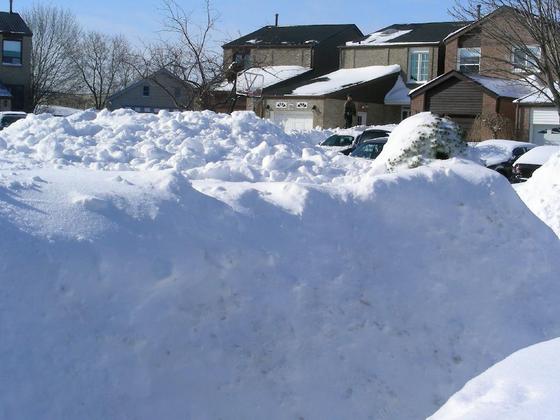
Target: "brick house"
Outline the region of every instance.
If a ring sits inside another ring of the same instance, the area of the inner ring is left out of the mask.
[[[337,51],[330,60],[332,70],[305,74],[301,77],[288,80],[265,89],[262,101],[261,116],[277,121],[288,128],[307,129],[317,126],[328,128],[344,126],[343,112],[344,102],[347,95],[351,95],[356,103],[358,112],[356,124],[377,124],[398,123],[410,113],[410,99],[407,95],[411,89],[441,73],[444,65],[442,47],[444,38],[465,25],[465,23],[449,22],[392,25],[366,36],[361,35],[350,40],[340,43]],[[335,56],[337,61],[335,67],[334,60]]]
[[[4,111],[8,110],[19,111],[32,111],[31,106],[31,72],[32,32],[18,13],[11,12],[0,12],[0,42],[2,46],[2,61],[0,67],[0,110]]]
[[[500,135],[524,140],[532,140],[540,142],[530,120],[532,112],[529,108],[533,105],[525,101],[525,110],[520,102],[524,98],[530,96],[535,89],[524,81],[524,74],[516,69],[514,61],[518,59],[518,54],[509,47],[499,43],[488,33],[488,28],[501,28],[512,31],[512,19],[508,18],[509,14],[516,12],[512,9],[503,7],[473,23],[466,25],[446,38],[444,42],[445,53],[444,74],[430,81],[411,92],[411,113],[429,111],[450,117],[457,122],[476,139],[485,139],[492,138],[492,132],[484,127],[472,128],[478,116],[484,114],[497,114],[509,121],[510,128]],[[535,42],[522,28],[515,28],[516,32],[529,46]],[[545,128],[538,127],[539,131]]]

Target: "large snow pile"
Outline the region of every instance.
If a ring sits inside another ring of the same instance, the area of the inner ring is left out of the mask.
[[[431,162],[429,166],[376,177],[365,160],[362,177],[353,176],[358,160],[315,150],[309,136],[286,136],[280,129],[246,114],[223,116],[200,113],[149,116],[118,112],[21,121],[2,134],[0,177],[0,417],[30,419],[112,419],[323,418],[390,419],[426,418],[471,378],[519,348],[560,335],[560,308],[556,303],[560,289],[559,240],[523,204],[503,177],[474,163],[453,159]],[[262,158],[251,163],[256,182],[237,176],[214,177],[205,165],[237,167],[264,142]],[[290,154],[278,183],[267,172],[268,161],[280,153]],[[307,147],[324,161],[314,175],[301,175]],[[195,164],[175,167],[168,160],[184,155]]]
[[[560,411],[560,360],[558,356],[560,352],[560,338],[526,348],[515,353],[486,371],[478,377],[468,382],[463,389],[452,397],[430,420],[494,420],[498,419],[517,420],[558,420]]]
[[[552,157],[541,167],[534,172],[531,178],[524,183],[515,185],[515,189],[527,206],[543,221],[553,229],[556,234],[560,237],[560,153]]]
[[[396,129],[392,131],[388,141],[382,152],[376,160],[376,166],[383,166],[392,171],[399,167],[414,168],[428,163],[436,159],[445,159],[453,157],[467,156],[467,144],[464,140],[462,131],[454,122],[431,113],[426,112],[417,114],[403,121]]]
[[[64,118],[53,118],[48,115],[31,115],[0,133],[0,167],[25,168],[31,163],[37,166],[83,166],[93,169],[114,170],[175,169],[181,171],[191,179],[211,178],[238,181],[292,181],[329,182],[337,176],[346,175],[349,167],[356,167],[356,173],[364,172],[364,163],[350,159],[316,146],[329,135],[320,131],[286,134],[280,127],[249,112],[236,112],[231,115],[200,112],[173,113],[162,110],[159,114],[142,114],[129,110],[112,111],[87,111]]]

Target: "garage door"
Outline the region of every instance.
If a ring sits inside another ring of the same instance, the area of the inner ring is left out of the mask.
[[[313,130],[313,112],[301,112],[279,111],[275,111],[271,113],[271,120],[280,125],[283,126],[285,131],[296,131]]]
[[[560,119],[557,110],[554,108],[536,108],[532,110],[531,121],[531,141],[536,144],[541,145],[560,145]]]

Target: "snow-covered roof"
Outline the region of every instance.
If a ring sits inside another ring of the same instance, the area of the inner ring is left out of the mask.
[[[292,95],[307,96],[319,96],[329,94],[344,89],[381,78],[396,73],[400,73],[401,69],[399,65],[390,65],[388,66],[372,66],[359,68],[341,69],[336,71],[312,80],[306,85],[299,87],[292,91]]]
[[[259,68],[252,68],[242,71],[238,76],[238,83],[243,83],[244,75],[257,75],[263,83],[262,88],[266,88],[297,76],[311,70],[310,68],[301,66],[289,65],[284,66],[267,66]],[[233,88],[233,83],[225,82],[216,89],[219,91],[231,91]]]
[[[471,80],[489,90],[498,96],[510,98],[520,98],[525,96],[534,91],[534,87],[526,81],[511,79],[505,79],[486,76],[482,76],[477,74],[471,74],[463,73],[453,70],[431,80],[428,82],[410,91],[408,95],[413,95],[419,91],[427,88],[444,79],[455,76],[458,77],[465,77]]]
[[[354,47],[367,46],[383,46],[398,45],[439,44],[449,34],[455,32],[466,25],[466,22],[429,22],[427,23],[418,23],[396,24],[390,26],[379,30],[361,39],[347,42],[346,46]]]
[[[516,160],[515,164],[525,164],[542,165],[546,163],[548,159],[560,151],[560,146],[548,145],[536,147],[529,151]]]
[[[480,154],[480,158],[484,161],[487,166],[494,165],[505,162],[511,159],[513,150],[518,147],[524,147],[533,148],[537,145],[530,143],[520,142],[512,140],[493,139],[480,142],[475,145]]]
[[[493,92],[499,96],[513,98],[519,98],[531,93],[534,89],[530,84],[525,81],[519,80],[497,78],[485,76],[467,74],[466,76]]]
[[[393,87],[387,94],[384,101],[386,105],[398,105],[405,106],[410,105],[410,99],[409,94],[410,90],[405,84],[400,75]]]
[[[552,104],[552,99],[552,94],[549,88],[545,88],[540,90],[536,89],[531,93],[514,101],[514,102],[524,104]]]

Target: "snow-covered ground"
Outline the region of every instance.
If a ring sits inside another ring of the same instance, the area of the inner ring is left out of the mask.
[[[397,168],[390,174],[369,162],[336,154],[317,146],[326,132],[285,134],[280,128],[249,113],[218,115],[209,112],[149,115],[120,111],[76,114],[68,118],[29,117],[0,134],[0,418],[82,419],[353,418],[397,419],[424,418],[433,413],[468,380],[520,348],[560,335],[559,241],[552,231],[530,212],[503,177],[469,160],[428,161],[418,169]]]
[[[500,362],[476,378],[468,382],[464,388],[450,399],[430,420],[494,420],[498,419],[517,420],[555,420],[559,418],[560,408],[560,360],[558,356],[560,352],[560,338],[546,342],[541,343],[519,351]]]

